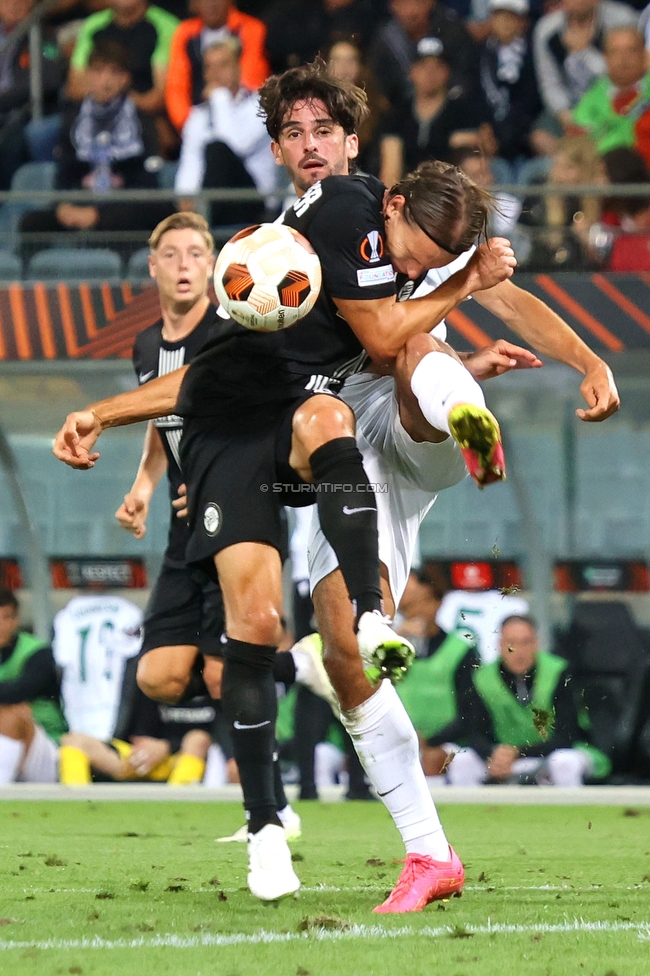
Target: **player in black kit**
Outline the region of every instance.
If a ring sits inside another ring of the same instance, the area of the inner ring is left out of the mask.
[[[347,376],[364,366],[366,349],[376,363],[390,366],[409,337],[427,331],[466,295],[484,286],[475,261],[427,298],[399,304],[396,300],[392,266],[413,278],[434,264],[441,247],[418,225],[412,224],[396,201],[388,204],[390,227],[384,224],[379,184],[338,177],[313,187],[296,204],[293,217],[313,240],[323,268],[324,286],[315,310],[294,328],[269,336],[237,330],[210,345],[189,368],[178,403],[174,383],[160,378],[138,393],[126,394],[69,417],[54,446],[58,457],[77,467],[91,467],[97,459],[91,448],[104,427],[179,411],[187,423],[181,447],[183,471],[188,482],[192,531],[188,552],[191,560],[215,564],[224,594],[228,636],[223,686],[224,707],[232,724],[235,754],[240,770],[251,832],[249,888],[262,899],[274,899],[299,887],[283,838],[279,836],[272,786],[273,723],[276,705],[271,670],[279,623],[281,588],[278,542],[281,493],[268,490],[273,484],[315,485],[321,525],[337,556],[351,599],[356,601],[361,656],[370,663],[375,650],[395,646],[395,637],[377,613],[380,595],[376,546],[376,508],[354,439],[353,413],[332,394]],[[356,145],[355,127],[363,111],[363,93],[324,79],[309,102],[323,107],[317,138],[334,140],[354,151]],[[461,231],[474,238],[482,226],[470,227],[463,213],[448,230],[461,238],[448,246],[466,248]],[[294,116],[306,102],[287,106],[288,139],[292,137]],[[503,253],[503,277],[512,272],[511,253]],[[305,503],[314,497],[300,492]]]

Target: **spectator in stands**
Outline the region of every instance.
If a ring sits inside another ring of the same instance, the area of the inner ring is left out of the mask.
[[[373,0],[276,0],[265,13],[264,18],[267,28],[267,51],[273,73],[280,73],[289,68],[312,61],[323,50],[343,37],[354,38],[364,51],[367,46],[378,19]]]
[[[533,36],[537,77],[545,111],[535,134],[535,146],[540,155],[550,155],[554,141],[564,133],[573,131],[574,123],[571,111],[586,92],[595,79],[605,74],[606,66],[603,54],[604,33],[617,26],[637,26],[638,14],[631,7],[616,0],[563,0],[561,7],[541,18],[535,28]]]
[[[462,750],[455,755],[448,769],[448,778],[452,785],[479,786],[487,779],[497,783],[528,781],[567,787],[581,786],[586,777],[607,775],[609,763],[603,754],[583,743],[567,662],[562,658],[539,650],[535,621],[531,617],[515,615],[503,621],[500,638],[500,659],[474,672],[475,701],[471,711],[471,747]]]
[[[400,180],[405,173],[416,169],[420,162],[431,158],[450,161],[454,150],[464,146],[481,148],[491,154],[494,147],[494,139],[484,104],[460,84],[451,84],[451,64],[449,55],[438,37],[427,37],[418,42],[415,59],[410,69],[410,77],[413,87],[413,96],[408,102],[395,106],[385,124],[380,146],[381,160],[380,178],[388,187]]]
[[[529,0],[489,0],[489,34],[480,47],[479,60],[480,85],[488,107],[489,118],[497,143],[496,154],[509,162],[518,162],[533,155],[530,136],[541,108],[541,103],[534,66],[531,42],[528,33]]]
[[[241,85],[241,45],[236,37],[226,37],[206,48],[203,57],[206,101],[192,108],[183,129],[180,160],[174,190],[181,199],[181,209],[193,209],[193,199],[202,188],[256,188],[266,201],[212,203],[211,224],[258,223],[279,204],[273,196],[277,188],[279,171],[270,149],[271,141],[259,113],[259,100],[257,94]]]
[[[107,40],[97,44],[91,53],[87,69],[89,92],[80,106],[66,113],[57,150],[58,162],[55,186],[56,190],[91,189],[98,194],[109,190],[157,188],[155,170],[159,162],[154,120],[139,112],[129,94],[131,78],[127,52],[115,42]],[[148,230],[172,211],[171,205],[160,203],[143,203],[100,202],[87,205],[61,203],[53,210],[29,212],[23,216],[20,227],[23,232],[45,232],[75,230]]]
[[[480,662],[472,641],[465,638],[459,630],[449,634],[440,628],[436,618],[448,585],[440,569],[434,563],[425,563],[418,572],[411,572],[399,609],[402,619],[399,632],[415,644],[417,657],[405,678],[396,688],[420,737],[422,765],[427,776],[438,776],[444,773],[450,750],[442,747],[451,743],[463,744],[466,726],[465,711],[467,697],[473,687],[472,677]]]
[[[214,705],[208,697],[195,698],[181,705],[166,705],[154,702],[140,691],[135,680],[136,667],[129,665],[125,672],[118,722],[113,738],[108,742],[75,731],[62,737],[60,755],[60,778],[62,783],[72,786],[91,783],[93,772],[117,781],[132,780],[164,782],[177,786],[201,782],[205,771],[206,759],[211,742],[211,734],[217,715]]]
[[[357,169],[375,176],[379,175],[379,142],[384,123],[390,111],[390,102],[379,90],[371,71],[364,61],[362,50],[353,38],[346,38],[338,41],[332,45],[327,56],[328,73],[339,79],[350,82],[364,88],[367,95],[369,112],[357,130],[359,142],[359,153],[356,159]]]
[[[476,71],[476,48],[470,36],[454,12],[450,10],[439,0],[391,0],[389,7],[392,17],[379,28],[371,44],[369,54],[370,64],[379,88],[392,104],[408,100],[410,93],[410,69],[418,55],[418,43],[426,38],[437,38],[448,53],[455,81],[474,79]]]
[[[531,228],[533,245],[529,265],[536,270],[584,270],[593,266],[593,259],[589,245],[589,231],[601,214],[601,200],[597,195],[577,197],[573,195],[546,196],[530,196],[524,201],[520,223]],[[566,135],[557,141],[546,182],[558,184],[587,184],[604,182],[603,166],[592,140],[587,135]]]
[[[138,111],[157,116],[164,111],[164,97],[166,76],[169,60],[171,39],[179,21],[166,11],[143,0],[108,0],[108,8],[92,15],[85,20],[78,36],[71,61],[67,90],[68,97],[81,102],[90,92],[90,79],[86,69],[95,46],[109,40],[118,44],[128,51],[131,77],[129,94]]]
[[[471,147],[465,147],[455,152],[452,161],[478,185],[493,193],[495,206],[489,216],[488,231],[490,237],[504,237],[510,240],[519,265],[525,265],[529,259],[531,251],[530,237],[518,224],[522,209],[522,198],[503,192],[493,192],[492,188],[496,182],[493,173],[490,160],[483,154]]]
[[[605,38],[604,52],[607,66],[607,74],[594,82],[573,111],[573,117],[576,124],[591,136],[600,155],[619,147],[635,147],[650,165],[650,73],[646,72],[646,55],[643,36],[633,27],[622,27],[608,31]]]
[[[58,679],[52,651],[47,643],[20,629],[19,606],[15,594],[4,588],[0,588],[0,785],[19,780],[29,782],[55,782],[57,778],[57,743],[67,728],[60,705]]]
[[[241,12],[228,0],[196,0],[194,5],[198,16],[182,22],[173,35],[165,95],[167,111],[172,123],[180,133],[192,107],[204,99],[203,53],[213,43],[229,36],[236,37],[241,45],[241,81],[243,86],[251,91],[259,88],[270,72],[265,51],[266,29],[262,21]]]
[[[22,132],[30,117],[30,52],[28,34],[17,41],[11,33],[29,15],[35,0],[5,0],[0,7],[0,190],[8,190],[14,173],[29,158],[28,149]],[[50,33],[45,31],[40,54],[40,68],[43,81],[44,109],[46,114],[55,111],[59,92],[65,77],[65,64]]]

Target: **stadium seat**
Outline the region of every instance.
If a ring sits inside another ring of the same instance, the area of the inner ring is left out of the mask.
[[[149,278],[149,273],[148,258],[150,252],[148,248],[142,248],[132,254],[128,260],[127,271],[128,278],[137,281]]]
[[[159,189],[164,190],[173,190],[176,174],[178,167],[178,162],[174,161],[165,161],[158,171],[157,176]]]
[[[621,601],[581,601],[576,604],[569,629],[559,640],[557,651],[570,662],[577,689],[587,711],[591,727],[590,742],[611,757],[615,773],[625,773],[631,769],[636,741],[650,709],[650,659],[647,634],[637,626],[627,605]]]
[[[21,279],[22,273],[22,265],[20,259],[10,251],[0,250],[0,282],[17,281]]]
[[[35,280],[50,279],[80,280],[95,279],[117,279],[121,277],[122,267],[119,255],[111,250],[105,249],[52,247],[35,253],[29,262],[28,269],[28,277]]]
[[[32,161],[37,162],[52,162],[54,158],[54,151],[59,139],[63,116],[59,112],[39,119],[31,119],[25,126],[24,134]]]
[[[0,207],[0,235],[2,246],[15,251],[18,244],[18,226],[21,218],[26,212],[37,209],[46,209],[50,202],[47,198],[37,198],[32,201],[24,200],[6,203]],[[47,191],[53,189],[56,169],[56,164],[52,162],[30,162],[22,166],[14,173],[11,183],[11,190],[24,192],[29,191]]]

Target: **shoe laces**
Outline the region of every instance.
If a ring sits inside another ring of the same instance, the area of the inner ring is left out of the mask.
[[[398,898],[407,893],[418,878],[423,868],[429,867],[431,859],[423,855],[413,854],[409,854],[404,862],[405,866],[402,871],[394,889],[389,897],[388,902]]]

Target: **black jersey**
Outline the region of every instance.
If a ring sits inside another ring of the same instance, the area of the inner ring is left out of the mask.
[[[169,342],[162,337],[162,319],[137,335],[133,350],[133,364],[139,385],[174,371],[191,362],[205,345],[228,326],[217,316],[215,307],[210,305],[205,315],[190,334],[175,342]],[[179,447],[182,430],[182,417],[171,415],[153,421],[160,435],[167,459],[170,500],[176,500],[178,488],[184,480],[180,470]],[[166,561],[184,566],[184,555],[188,535],[186,525],[178,519],[172,508],[167,548],[165,555]]]
[[[309,240],[321,263],[323,286],[313,310],[294,326],[275,333],[264,333],[234,327],[225,335],[211,343],[195,361],[185,377],[177,409],[184,416],[210,416],[243,409],[242,403],[254,406],[300,396],[305,390],[338,392],[346,377],[361,370],[367,362],[367,356],[353,332],[339,313],[333,299],[372,300],[395,295],[394,270],[385,252],[383,216],[381,210],[384,186],[372,177],[337,177],[328,178],[314,185],[283,216],[284,223],[297,230]]]
[[[185,703],[177,705],[169,705],[156,702],[148,698],[139,688],[136,680],[137,658],[131,658],[125,667],[118,716],[113,737],[127,742],[135,737],[144,736],[169,741],[171,754],[178,751],[185,733],[195,729],[203,730],[212,735],[220,718],[215,704],[208,696],[198,696]]]

